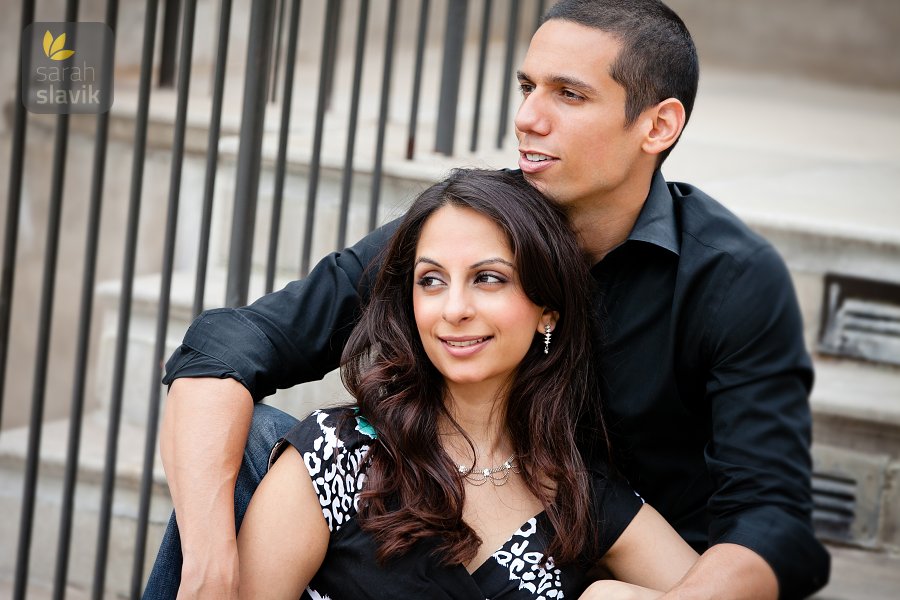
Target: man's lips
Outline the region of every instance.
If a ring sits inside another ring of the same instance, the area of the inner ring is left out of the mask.
[[[520,150],[519,167],[525,173],[536,173],[546,169],[559,160],[559,159],[553,156],[540,152],[528,150]]]

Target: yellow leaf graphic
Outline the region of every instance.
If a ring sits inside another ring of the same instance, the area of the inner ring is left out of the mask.
[[[64,49],[65,45],[66,38],[66,34],[62,33],[51,45],[49,54],[51,57],[59,51]]]
[[[64,60],[72,56],[75,52],[72,50],[60,50],[52,55],[51,58],[52,60],[59,61]]]
[[[53,37],[49,30],[47,30],[44,35],[43,40],[43,49],[47,57],[50,57],[50,49],[53,42]]]

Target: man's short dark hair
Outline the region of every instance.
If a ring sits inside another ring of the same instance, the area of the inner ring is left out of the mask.
[[[632,125],[642,111],[668,98],[676,98],[684,105],[687,119],[691,114],[698,85],[699,67],[696,49],[688,29],[675,12],[659,0],[561,0],[546,12],[544,22],[555,19],[570,21],[608,33],[620,41],[622,47],[610,70],[610,76],[626,90],[625,127]],[[663,162],[675,144],[659,155],[658,165]]]

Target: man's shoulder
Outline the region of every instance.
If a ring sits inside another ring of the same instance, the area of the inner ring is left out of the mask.
[[[667,182],[680,232],[681,240],[681,254],[691,262],[698,261],[705,263],[710,260],[725,260],[741,265],[758,257],[771,254],[774,250],[769,242],[753,230],[736,215],[718,201],[694,185],[681,182]]]

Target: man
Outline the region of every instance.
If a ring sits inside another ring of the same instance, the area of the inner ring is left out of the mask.
[[[691,185],[666,183],[658,169],[677,141],[692,109],[698,74],[696,51],[683,22],[669,9],[655,0],[564,0],[552,8],[532,40],[519,75],[523,99],[515,120],[522,170],[528,180],[566,210],[593,265],[603,326],[599,368],[604,385],[602,400],[618,466],[634,486],[703,556],[667,598],[766,598],[807,596],[827,582],[830,558],[812,534],[809,448],[811,365],[803,345],[800,315],[787,271],[773,249],[717,203]],[[361,301],[357,290],[365,269],[392,229],[389,224],[346,251],[325,258],[308,278],[243,309],[212,311],[198,317],[168,365],[165,382],[172,383],[161,432],[161,447],[178,519],[184,556],[181,596],[226,597],[237,590],[234,505],[245,505],[250,490],[241,485],[232,505],[238,469],[261,478],[266,447],[287,423],[261,416],[272,409],[258,408],[244,467],[240,466],[255,401],[279,388],[320,377],[335,367]],[[177,552],[178,539],[172,529],[161,553]]]

